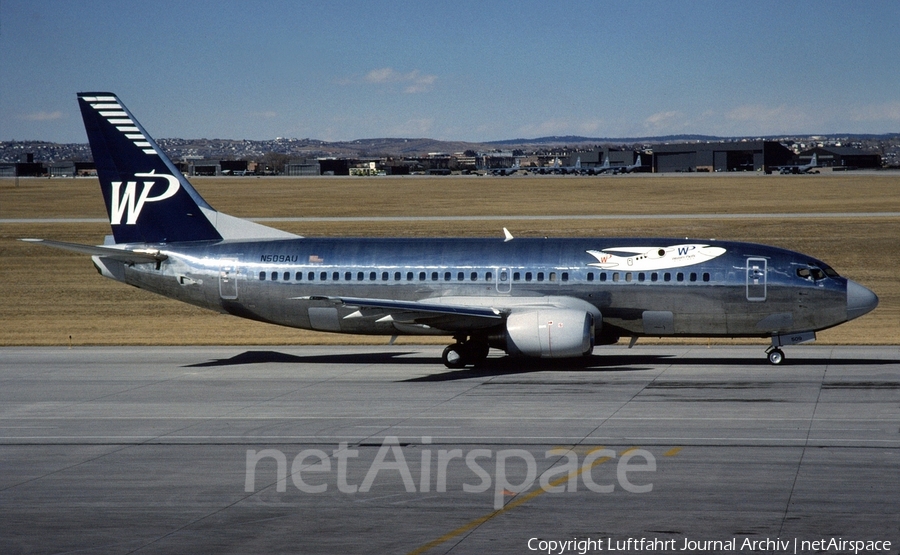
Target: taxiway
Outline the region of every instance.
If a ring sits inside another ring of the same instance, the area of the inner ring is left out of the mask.
[[[440,347],[247,347],[3,348],[0,356],[0,553],[528,553],[542,541],[657,539],[679,548],[687,541],[774,540],[797,542],[834,538],[888,541],[900,549],[900,348],[801,346],[789,350],[785,366],[766,365],[762,346],[732,347],[639,346],[629,350],[620,346],[596,348],[594,356],[565,364],[492,357],[480,370],[446,370],[440,363]]]

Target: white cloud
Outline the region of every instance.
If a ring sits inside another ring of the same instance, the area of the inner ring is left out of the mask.
[[[670,134],[684,130],[686,125],[683,112],[678,111],[666,111],[655,113],[645,119],[643,123],[646,130],[651,134]]]
[[[849,111],[849,116],[852,121],[861,122],[896,122],[900,121],[900,101],[896,101],[881,104],[864,106],[854,108]]]
[[[63,113],[59,111],[48,112],[43,111],[39,112],[36,112],[19,116],[19,119],[30,121],[38,121],[38,122],[59,120],[63,118]]]
[[[392,68],[380,68],[369,71],[362,79],[362,83],[377,85],[389,85],[396,84],[402,86],[403,93],[412,94],[421,93],[430,91],[437,79],[436,75],[424,74],[418,70],[414,70],[407,73],[398,72]],[[359,81],[351,78],[339,81],[343,84],[352,84]]]
[[[575,121],[568,119],[551,119],[541,122],[532,123],[524,125],[519,128],[518,132],[522,137],[531,138],[550,136],[576,135],[585,136],[593,136],[598,134],[603,127],[603,122],[599,120],[581,120]]]
[[[794,132],[805,132],[809,130],[820,130],[823,123],[821,117],[811,118],[800,108],[783,105],[775,107],[756,104],[749,104],[736,107],[724,114],[725,120],[738,124],[733,131],[728,131],[725,125],[726,134],[772,134]]]

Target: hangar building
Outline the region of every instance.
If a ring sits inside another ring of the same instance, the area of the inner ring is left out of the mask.
[[[778,142],[758,140],[760,141],[705,143],[690,143],[654,145],[653,172],[736,171],[770,171],[775,167],[790,164],[794,154]]]
[[[818,147],[801,153],[799,158],[802,163],[808,163],[814,153],[817,155],[818,164],[824,167],[829,167],[846,169],[869,168],[882,168],[882,163],[881,154],[864,151],[855,148],[841,147]]]

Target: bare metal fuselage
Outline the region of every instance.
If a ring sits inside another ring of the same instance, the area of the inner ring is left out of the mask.
[[[384,318],[386,310],[365,310],[332,301],[336,297],[347,297],[487,306],[500,310],[553,304],[588,310],[602,317],[596,328],[598,344],[623,336],[765,337],[825,329],[848,320],[848,280],[838,276],[804,277],[797,271],[828,266],[806,255],[764,245],[730,242],[706,242],[723,248],[726,253],[711,260],[687,266],[656,270],[632,270],[625,261],[620,268],[597,268],[587,251],[632,245],[671,244],[671,239],[518,239],[508,242],[490,239],[306,239],[245,241],[155,246],[169,258],[161,263],[127,264],[95,256],[103,275],[185,302],[234,315],[291,327],[357,334],[451,334],[474,327],[490,333],[491,322],[474,323],[458,318],[397,321]]]

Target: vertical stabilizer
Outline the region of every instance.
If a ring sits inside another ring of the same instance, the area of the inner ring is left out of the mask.
[[[115,94],[107,92],[78,93],[78,100],[96,167],[114,238],[116,243],[165,243],[260,238],[289,238],[295,235],[219,213],[207,204]]]

